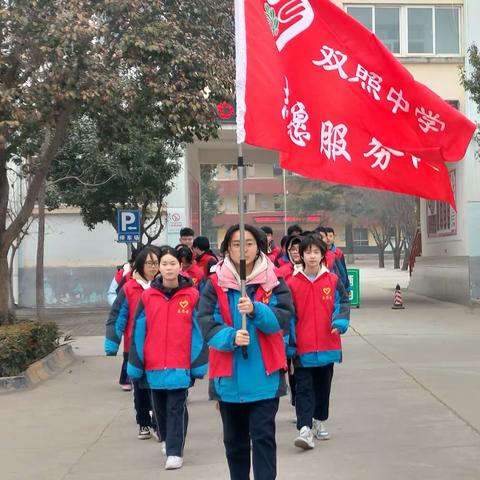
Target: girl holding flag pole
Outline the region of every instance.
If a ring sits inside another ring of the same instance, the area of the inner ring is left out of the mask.
[[[227,231],[221,247],[224,258],[217,266],[216,271],[208,280],[199,301],[198,316],[205,338],[210,348],[209,362],[210,398],[218,401],[223,425],[223,437],[231,480],[246,480],[250,478],[251,453],[252,455],[254,477],[259,480],[272,480],[276,478],[276,458],[275,419],[279,404],[279,397],[286,394],[285,372],[286,362],[284,339],[284,330],[288,330],[288,323],[293,313],[290,293],[283,279],[277,279],[273,265],[265,254],[265,237],[257,228],[245,224],[244,250],[241,249],[240,225],[233,225]],[[241,273],[245,274],[245,293],[242,294]],[[242,317],[246,317],[246,324],[242,325]],[[241,267],[243,253],[245,265]]]

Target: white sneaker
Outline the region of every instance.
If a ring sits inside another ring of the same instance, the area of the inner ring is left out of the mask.
[[[311,429],[307,426],[303,426],[300,431],[300,435],[295,439],[294,444],[296,446],[305,450],[312,449],[315,447],[313,434]]]
[[[158,433],[158,432],[155,427],[152,427],[151,430],[152,435],[157,442],[159,443],[163,442],[162,441]]]
[[[313,435],[319,440],[328,440],[331,438],[329,433],[326,428],[324,423],[319,420],[314,419],[313,422]]]
[[[161,442],[160,443],[161,451],[163,455],[166,455],[166,443],[167,442],[163,441]]]
[[[151,435],[150,428],[146,426],[140,426],[138,434],[138,439],[143,440],[152,438],[151,437]]]
[[[167,470],[172,470],[181,468],[183,465],[183,459],[182,457],[174,456],[168,456],[166,461],[165,468]]]

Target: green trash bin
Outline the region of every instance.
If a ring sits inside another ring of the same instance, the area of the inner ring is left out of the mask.
[[[347,268],[347,272],[351,287],[349,294],[350,298],[350,303],[351,307],[358,308],[360,307],[360,280],[359,269],[355,268]]]

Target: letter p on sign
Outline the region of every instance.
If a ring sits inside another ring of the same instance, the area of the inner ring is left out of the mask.
[[[136,225],[136,217],[134,213],[132,212],[127,212],[123,211],[121,214],[121,230],[124,231],[136,230],[135,223]]]

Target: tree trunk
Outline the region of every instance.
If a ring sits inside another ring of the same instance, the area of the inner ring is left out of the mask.
[[[44,252],[45,230],[45,182],[40,189],[38,197],[38,238],[37,245],[36,268],[36,307],[37,319],[40,321],[45,319],[45,308],[44,285]]]
[[[9,304],[10,279],[8,269],[8,251],[30,217],[40,189],[45,182],[52,160],[63,145],[67,134],[68,123],[73,108],[69,105],[56,117],[55,132],[51,140],[47,131],[37,170],[30,179],[23,205],[7,228],[6,223],[8,208],[8,179],[6,171],[7,159],[5,147],[5,140],[0,135],[0,277],[3,283],[0,289],[0,321],[10,318],[11,314]]]
[[[399,248],[393,250],[394,262],[394,269],[400,269],[401,253],[401,249],[397,249]]]
[[[15,310],[15,302],[13,284],[13,278],[14,260],[16,253],[18,249],[18,241],[13,244],[12,246],[9,261],[9,275],[10,285],[9,289],[10,301],[10,305],[12,310]]]
[[[380,248],[379,247],[378,256],[378,264],[379,268],[385,268],[385,250]]]
[[[2,285],[0,289],[0,324],[9,324],[13,323],[14,317],[13,313],[11,310],[9,298],[10,294],[10,279],[8,263],[8,256],[7,251],[0,251],[0,277],[2,280]]]
[[[347,258],[347,262],[350,264],[355,264],[354,248],[353,229],[353,225],[350,221],[345,224],[345,232],[346,250],[348,254]]]
[[[410,249],[407,247],[405,247],[404,252],[404,258],[402,267],[402,271],[407,271],[409,266],[410,254]]]

